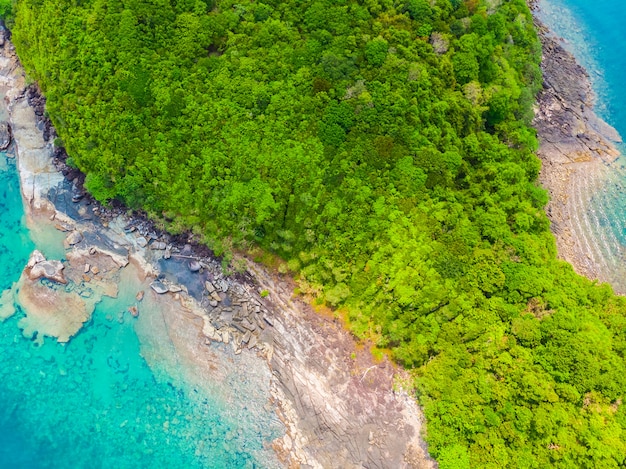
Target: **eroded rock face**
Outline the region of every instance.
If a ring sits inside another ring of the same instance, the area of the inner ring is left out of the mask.
[[[63,272],[65,266],[59,260],[46,260],[42,253],[36,249],[32,254],[24,271],[29,280],[34,281],[41,278],[45,278],[61,284],[68,284]]]

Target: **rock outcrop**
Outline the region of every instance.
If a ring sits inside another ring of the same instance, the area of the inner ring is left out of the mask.
[[[43,278],[66,285],[67,281],[63,272],[65,267],[59,260],[47,260],[40,251],[35,250],[31,255],[24,272],[30,281],[34,281]]]

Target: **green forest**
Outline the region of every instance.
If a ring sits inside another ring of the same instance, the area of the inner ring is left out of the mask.
[[[73,164],[86,174],[86,187],[100,201],[120,200],[131,208],[144,210],[175,233],[191,229],[218,254],[257,247],[280,258],[316,302],[344,311],[353,334],[376,343],[415,376],[415,391],[426,416],[429,451],[443,469],[482,468],[614,468],[626,465],[626,411],[622,403],[626,386],[626,302],[609,289],[576,275],[571,266],[557,259],[555,243],[544,210],[548,193],[538,185],[537,139],[531,124],[535,96],[543,84],[540,69],[541,47],[525,0],[23,0],[3,1],[0,10],[7,14],[17,50],[30,77],[38,82],[47,99],[47,111]]]

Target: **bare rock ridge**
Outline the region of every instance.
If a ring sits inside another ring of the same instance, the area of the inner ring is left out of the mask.
[[[45,101],[34,86],[27,87],[11,42],[0,45],[0,87],[5,94],[28,219],[33,227],[51,223],[64,237],[66,263],[35,258],[17,287],[1,294],[3,299],[15,296],[24,309],[44,312],[27,316],[28,324],[22,324],[25,334],[49,335],[66,342],[88,319],[95,303],[101,295],[115,296],[122,271],[129,263],[138,268],[150,286],[136,294],[137,303],[128,311],[134,317],[144,318],[151,312],[142,306],[149,301],[160,301],[177,311],[177,319],[168,322],[169,340],[193,360],[205,360],[209,353],[215,361],[205,367],[219,368],[218,360],[237,358],[265,369],[270,380],[266,397],[284,424],[286,433],[272,444],[283,466],[309,468],[428,468],[437,466],[429,457],[421,436],[422,414],[414,399],[402,390],[401,382],[409,377],[387,360],[375,362],[368,350],[360,350],[351,335],[335,320],[318,315],[310,306],[293,297],[293,285],[245,259],[239,260],[245,271],[225,276],[220,261],[190,233],[174,236],[157,229],[153,223],[140,215],[127,216],[124,206],[103,207],[86,194],[81,184],[85,177],[63,163],[68,155],[51,144],[56,134],[43,112]],[[52,314],[60,306],[77,313],[68,318]],[[224,354],[224,344],[233,349],[228,356]],[[9,309],[0,312],[0,318],[13,313]],[[270,291],[267,297],[260,295],[261,290]]]

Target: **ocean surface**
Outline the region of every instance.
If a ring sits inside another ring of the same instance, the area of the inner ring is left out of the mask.
[[[539,18],[557,36],[564,39],[563,44],[588,71],[596,96],[596,113],[613,127],[626,139],[626,52],[626,3],[622,0],[539,0]],[[623,269],[626,264],[626,158],[623,156],[610,166],[607,179],[602,183],[602,189],[590,194],[587,209],[588,222],[593,228],[592,236],[613,272],[606,276],[621,292],[626,292],[626,280]],[[615,145],[626,156],[626,144]]]
[[[257,468],[274,466],[267,448],[279,428],[272,413],[268,411],[247,419],[241,415],[241,402],[227,402],[185,381],[181,376],[169,376],[167,368],[146,362],[145,355],[159,355],[150,351],[149,331],[137,329],[138,320],[123,312],[134,299],[136,288],[130,279],[123,284],[118,299],[107,298],[98,305],[91,321],[66,345],[47,338],[42,346],[23,336],[17,325],[21,312],[0,324],[0,468],[20,469],[57,468],[169,468],[173,469],[214,468]],[[32,250],[38,248],[45,252],[58,251],[58,246],[35,245],[25,225],[21,194],[14,161],[0,153],[0,295],[17,281]],[[229,383],[217,383],[223,395],[237,395],[237,389],[224,389]]]

